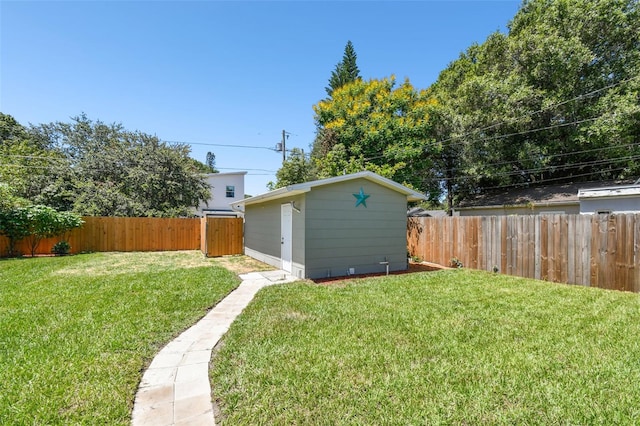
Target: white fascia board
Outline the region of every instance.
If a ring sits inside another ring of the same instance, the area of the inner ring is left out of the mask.
[[[211,176],[221,176],[240,175],[245,175],[249,172],[245,171],[238,171],[234,172],[228,172],[208,173],[204,173],[203,175],[208,177]]]
[[[624,187],[617,187],[587,189],[583,189],[578,191],[578,199],[593,198],[609,198],[634,197],[640,196],[640,186],[628,186]]]
[[[297,195],[310,191],[310,188],[305,190],[304,189],[288,190],[289,187],[285,187],[277,190],[262,194],[232,203],[231,204],[234,209],[237,207],[259,203]]]

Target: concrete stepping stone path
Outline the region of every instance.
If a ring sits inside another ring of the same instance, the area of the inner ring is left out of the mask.
[[[156,356],[144,374],[135,398],[132,420],[132,426],[206,425],[210,426],[215,424],[211,399],[211,388],[209,380],[209,364],[213,347],[227,331],[234,320],[249,303],[260,289],[269,285],[296,281],[296,278],[281,271],[265,271],[240,275],[242,282],[238,287],[220,302],[201,320],[164,347]]]

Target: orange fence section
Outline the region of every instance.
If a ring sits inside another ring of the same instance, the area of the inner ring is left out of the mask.
[[[69,242],[71,246],[71,253],[90,252],[125,251],[155,251],[196,250],[200,248],[200,218],[141,218],[119,217],[84,217],[84,225],[70,233]],[[42,240],[37,249],[37,254],[50,254],[54,244],[62,239],[59,237]],[[30,254],[30,249],[27,241],[23,240],[17,243],[17,250],[23,254]],[[0,254],[5,255],[8,242],[6,238],[0,236]]]
[[[202,252],[208,257],[212,257],[226,255],[240,254],[244,253],[243,238],[244,222],[242,218],[202,218],[201,227],[203,236],[201,246]]]

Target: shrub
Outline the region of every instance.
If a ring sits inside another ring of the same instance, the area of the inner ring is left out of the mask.
[[[59,212],[50,207],[42,205],[31,205],[26,207],[16,206],[0,209],[0,235],[4,235],[9,239],[9,243],[7,251],[10,257],[18,255],[15,248],[16,242],[27,237],[32,257],[35,253],[42,239],[58,236],[63,236],[63,241],[68,241],[68,232],[75,228],[80,227],[83,223],[81,217],[74,213],[70,212]]]
[[[18,241],[28,236],[30,232],[28,224],[29,223],[28,212],[27,208],[23,207],[15,207],[7,209],[0,209],[0,235],[5,235],[8,239],[8,244],[7,251],[10,258],[18,255],[15,246]]]
[[[51,252],[57,255],[64,255],[69,254],[71,248],[70,244],[66,241],[63,240],[58,242],[53,246]]]

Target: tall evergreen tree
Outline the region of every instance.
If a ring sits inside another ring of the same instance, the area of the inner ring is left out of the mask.
[[[348,83],[355,81],[361,77],[356,62],[357,56],[355,50],[351,41],[348,41],[345,48],[342,61],[337,64],[334,71],[333,71],[329,80],[329,86],[325,88],[328,95],[332,96],[333,91],[342,86]]]
[[[216,173],[220,172],[216,169],[216,157],[214,153],[209,151],[206,155],[206,160],[205,165],[210,169],[208,173]]]

